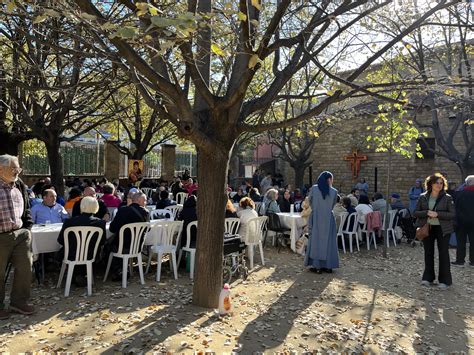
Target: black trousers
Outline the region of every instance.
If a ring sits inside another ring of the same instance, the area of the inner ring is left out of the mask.
[[[425,267],[422,279],[429,282],[433,282],[436,278],[434,261],[435,249],[435,240],[437,243],[439,258],[439,267],[438,282],[443,283],[449,286],[452,284],[452,278],[450,268],[449,245],[450,234],[444,235],[443,234],[440,226],[435,225],[430,228],[429,237],[423,240],[424,249]]]
[[[471,264],[474,264],[474,226],[460,226],[457,231],[456,235],[457,243],[456,262],[464,263],[466,255],[466,243],[468,237],[469,239],[470,246],[469,249],[469,259]]]

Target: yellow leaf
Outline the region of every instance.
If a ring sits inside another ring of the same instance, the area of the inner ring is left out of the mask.
[[[48,18],[48,15],[44,14],[42,15],[40,15],[34,18],[33,23],[34,24],[38,24],[44,21]]]
[[[240,21],[246,21],[247,19],[247,15],[243,14],[245,13],[240,12],[239,11],[237,15]]]
[[[325,93],[329,96],[330,96],[334,95],[334,91],[333,90],[329,90]]]
[[[155,7],[151,5],[150,4],[148,9],[151,15],[154,16],[158,15],[158,9]]]
[[[258,63],[261,61],[258,55],[254,54],[254,56],[253,54],[249,60],[248,67],[249,69],[253,69],[257,64]]]
[[[15,9],[16,8],[16,4],[12,1],[11,1],[7,3],[6,10],[8,13],[12,13]]]
[[[217,44],[212,44],[211,47],[211,51],[217,55],[222,56],[226,55],[225,54],[225,50],[224,52]]]
[[[258,10],[260,11],[261,10],[261,6],[259,0],[251,0],[252,5]]]

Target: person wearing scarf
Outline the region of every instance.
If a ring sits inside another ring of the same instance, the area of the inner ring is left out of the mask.
[[[333,181],[333,174],[327,171],[323,171],[319,176],[316,184],[312,186],[309,196],[310,205],[312,211],[308,221],[309,237],[308,245],[304,263],[305,267],[309,268],[313,272],[320,274],[324,272],[332,273],[332,269],[338,268],[339,264],[337,240],[337,231],[335,219],[332,211],[337,199],[337,190],[332,187]]]

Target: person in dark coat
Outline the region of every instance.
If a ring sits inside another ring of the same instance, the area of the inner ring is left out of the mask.
[[[96,217],[93,215],[98,212],[99,206],[98,202],[94,197],[88,196],[83,198],[82,197],[80,204],[81,214],[64,221],[60,232],[57,239],[58,243],[64,246],[65,243],[64,238],[64,232],[68,227],[85,226],[90,226],[102,228],[102,236],[99,245],[104,245],[106,238],[106,221]],[[79,265],[74,268],[73,282],[77,286],[86,286],[86,269],[85,265]],[[76,259],[77,243],[75,234],[71,233],[68,236],[69,253],[67,254],[67,259],[72,261]],[[93,233],[89,246],[88,255],[88,259],[92,258],[95,245],[98,237],[98,233]],[[62,255],[64,255],[64,249],[62,249]]]
[[[108,260],[110,252],[114,252],[118,251],[119,245],[119,237],[120,229],[125,225],[131,223],[146,222],[150,222],[150,214],[146,208],[147,196],[142,192],[130,193],[130,189],[128,196],[131,200],[130,205],[124,206],[118,209],[115,217],[110,225],[109,230],[113,235],[108,239],[103,251]],[[122,280],[122,262],[117,258],[113,258],[111,266],[112,281],[118,281]],[[129,228],[124,232],[123,251],[126,252],[130,249],[131,236]],[[147,236],[142,234],[141,238],[145,238]]]
[[[104,202],[100,200],[98,200],[98,211],[93,215],[96,217],[105,221],[109,221],[110,219],[110,215],[108,210]],[[74,204],[72,211],[72,217],[79,216],[81,213],[81,208],[80,206],[82,199],[81,199]],[[95,198],[96,198],[96,193],[93,187],[87,187],[84,189],[83,196],[85,197],[89,196]]]
[[[446,193],[447,183],[443,175],[436,173],[426,178],[425,183],[426,192],[420,195],[414,214],[417,219],[417,227],[421,227],[428,223],[430,228],[428,237],[423,240],[424,249],[425,269],[422,278],[421,284],[424,286],[430,286],[436,280],[434,255],[435,253],[435,241],[437,242],[439,257],[438,288],[445,289],[452,284],[452,278],[450,269],[449,242],[450,236],[454,229],[455,209],[452,197]]]
[[[129,206],[125,206],[118,209],[117,213],[110,225],[109,230],[113,235],[111,238],[111,243],[117,251],[119,244],[119,230],[125,225],[130,223],[145,222],[150,222],[150,214],[146,208],[147,196],[141,192],[136,192],[131,197],[132,202]],[[130,248],[130,239],[131,237],[129,229],[124,233],[124,242],[123,246],[125,251]]]
[[[183,208],[180,213],[178,217],[178,221],[183,221],[183,225],[181,241],[181,248],[186,245],[187,235],[187,225],[193,221],[197,221],[197,199],[195,195],[190,195],[183,204]],[[191,239],[191,246],[195,245],[196,241],[196,236],[197,232],[193,227],[192,232]]]
[[[463,189],[457,192],[455,206],[456,211],[457,229],[456,236],[457,240],[456,261],[451,263],[454,265],[461,266],[465,265],[466,249],[466,242],[468,237],[470,245],[469,252],[469,261],[471,266],[474,266],[474,175],[470,175],[465,180],[465,185]]]
[[[285,190],[282,197],[280,198],[278,202],[280,209],[281,212],[290,212],[291,204],[295,203],[294,202],[291,197],[291,194],[289,190]]]
[[[170,199],[169,200],[169,195],[168,191],[164,190],[160,192],[160,198],[157,203],[156,205],[156,209],[164,209],[164,208],[169,206],[176,205],[176,202]]]

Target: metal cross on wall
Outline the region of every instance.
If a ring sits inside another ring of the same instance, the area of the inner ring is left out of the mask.
[[[353,179],[356,179],[358,177],[360,170],[360,165],[361,161],[365,161],[369,158],[365,155],[359,155],[357,149],[353,149],[351,154],[343,158],[346,161],[350,161],[351,165],[352,175]]]

